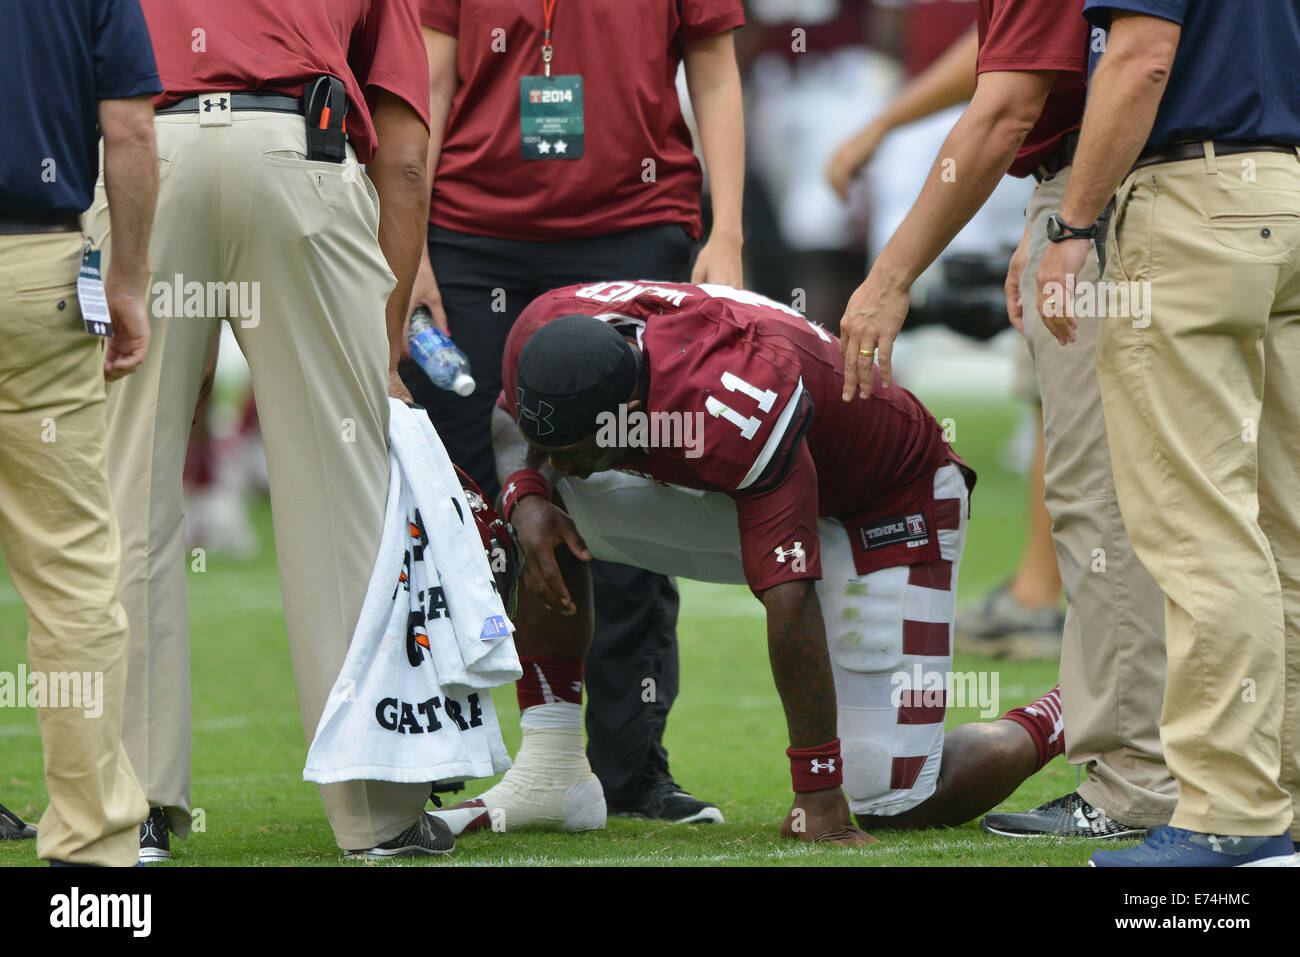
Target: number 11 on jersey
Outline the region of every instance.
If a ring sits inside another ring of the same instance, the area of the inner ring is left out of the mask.
[[[756,435],[762,423],[761,419],[754,416],[746,417],[712,395],[706,398],[706,409],[712,416],[725,418],[739,428],[743,438],[750,440]],[[770,390],[763,390],[729,372],[724,372],[721,377],[721,382],[724,388],[731,392],[740,392],[756,401],[761,412],[770,412],[777,398],[777,392]]]

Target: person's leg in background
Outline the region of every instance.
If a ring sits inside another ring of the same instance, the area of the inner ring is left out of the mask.
[[[682,821],[722,820],[716,805],[695,799],[672,779],[663,737],[668,715],[680,687],[676,626],[680,599],[673,579],[638,568],[595,560],[590,562],[595,602],[595,632],[586,660],[588,759],[602,784],[610,812]],[[545,288],[616,279],[655,279],[687,283],[697,245],[680,225],[668,224],[609,235],[549,244],[541,247],[539,280]]]
[[[102,866],[131,866],[137,862],[140,824],[149,808],[122,741],[122,717],[126,694],[128,646],[127,618],[117,597],[120,543],[109,487],[105,449],[105,392],[100,341],[81,329],[75,286],[82,245],[80,232],[0,239],[0,458],[0,545],[12,580],[28,611],[28,657],[32,672],[46,675],[48,689],[71,687],[53,678],[73,672],[81,679],[79,701],[49,700],[38,711],[50,803],[40,822],[36,848],[41,859]]]
[[[1043,435],[1043,415],[1032,358],[1026,345],[1020,344],[1014,369],[1013,394],[1034,405],[1035,446],[1027,477],[1027,528],[1019,564],[1011,579],[985,596],[981,601],[958,611],[954,627],[954,641],[957,651],[1013,660],[1036,659],[1059,659],[1064,617],[1059,608],[1062,587],[1049,516],[1044,499],[1045,441]]]
[[[156,123],[160,164],[158,204],[150,250],[150,275],[165,282],[164,303],[150,302],[152,336],[147,356],[137,371],[108,388],[108,467],[116,511],[122,528],[122,570],[119,594],[130,623],[131,647],[123,737],[152,810],[141,836],[141,860],[166,860],[171,856],[169,831],[185,839],[191,825],[191,699],[187,575],[182,470],[207,356],[219,321],[208,317],[172,316],[174,276],[200,281],[219,276],[219,244],[206,184],[214,173],[213,157],[207,150],[186,151],[181,163],[179,131],[197,123],[194,115],[160,118]],[[87,231],[104,253],[105,270],[111,253],[107,198],[101,174],[93,205],[86,218]]]
[[[310,743],[352,640],[382,534],[389,477],[386,304],[395,281],[377,241],[378,199],[367,177],[319,172],[324,164],[275,157],[276,151],[303,150],[305,132],[300,118],[275,114],[237,114],[220,173],[221,220],[228,267],[221,279],[260,283],[260,315],[230,323],[249,366],[263,432],[271,487],[271,505],[287,631],[305,735]],[[320,785],[321,797],[338,845],[346,851],[364,851],[396,839],[400,843],[420,825],[429,785],[366,780]]]
[[[1047,245],[1045,221],[1059,206],[1068,180],[1068,169],[1039,185],[1028,208],[1030,247],[1021,287],[1025,332],[1032,351],[1043,401],[1045,445],[1045,493],[1062,581],[1069,605],[1061,652],[1061,688],[1067,760],[1085,767],[1089,776],[1073,793],[1027,813],[990,815],[987,829],[1018,835],[1084,831],[1082,836],[1133,836],[1169,821],[1177,791],[1162,754],[1158,725],[1165,663],[1160,589],[1138,559],[1120,514],[1094,362],[1101,320],[1079,318],[1078,341],[1067,348],[1054,341],[1036,311],[1036,272]],[[1091,253],[1077,283],[1095,283],[1099,277],[1096,258]]]

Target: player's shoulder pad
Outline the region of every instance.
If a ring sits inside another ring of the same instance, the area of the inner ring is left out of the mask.
[[[642,342],[650,372],[649,410],[653,428],[657,421],[661,436],[676,428],[694,440],[678,450],[693,472],[708,486],[740,493],[769,483],[775,472],[784,475],[783,457],[798,444],[790,436],[801,437],[811,421],[812,407],[802,383],[797,356],[778,338],[760,336],[756,320],[731,309],[722,300],[709,299],[688,313],[666,314],[647,324]]]

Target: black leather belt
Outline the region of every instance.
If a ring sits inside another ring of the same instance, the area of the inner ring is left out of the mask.
[[[1198,141],[1173,143],[1172,145],[1143,151],[1131,169],[1130,173],[1144,167],[1157,164],[1205,158],[1204,142]],[[1286,153],[1297,156],[1297,146],[1273,142],[1215,142],[1214,147],[1215,156],[1223,156],[1257,152],[1267,152]]]
[[[70,213],[42,215],[0,215],[0,235],[19,235],[39,233],[81,232],[80,216]]]
[[[1047,156],[1039,166],[1034,170],[1033,175],[1036,181],[1040,183],[1051,179],[1062,170],[1071,165],[1078,146],[1078,131],[1073,131],[1062,137],[1057,149]]]
[[[156,110],[157,114],[193,113],[228,109],[238,111],[266,111],[303,115],[303,107],[300,98],[277,94],[247,93],[216,93],[188,97],[178,102]]]

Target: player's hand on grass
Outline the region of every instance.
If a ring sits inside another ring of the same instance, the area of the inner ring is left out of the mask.
[[[1029,230],[1028,225],[1010,262],[1005,283],[1005,293],[1009,322],[1024,335],[1023,320],[1023,305],[1021,299],[1020,284],[1028,260]]]
[[[743,289],[742,240],[740,235],[714,233],[701,250],[692,269],[691,284],[711,283]]]
[[[885,135],[885,130],[877,124],[871,123],[854,136],[841,144],[835,151],[824,172],[829,185],[843,201],[847,201],[850,182],[873,157]]]
[[[1068,239],[1061,242],[1049,244],[1036,276],[1037,292],[1037,305],[1040,317],[1053,336],[1064,346],[1076,339],[1076,324],[1073,316],[1073,287],[1092,247],[1092,241],[1085,239]]]
[[[879,364],[883,387],[888,388],[892,385],[892,347],[905,319],[910,302],[908,292],[879,277],[874,270],[852,295],[840,323],[841,348],[845,363],[845,379],[842,397],[845,402],[852,400],[855,389],[863,399],[870,397],[873,381],[873,365]]]
[[[849,847],[860,847],[881,842],[860,829],[853,823],[847,802],[840,788],[834,787],[819,791],[796,793],[794,802],[781,827],[781,837],[798,839],[813,843],[831,843]]]
[[[111,277],[104,288],[113,332],[112,337],[106,340],[103,366],[105,378],[111,382],[134,372],[142,363],[147,353],[151,330],[143,292],[118,288]]]
[[[539,495],[528,495],[518,501],[511,515],[511,521],[525,555],[524,570],[525,585],[542,600],[547,609],[567,616],[575,614],[577,609],[566,587],[556,555],[556,548],[564,547],[583,563],[591,559],[591,555],[574,522],[568,514]]]

